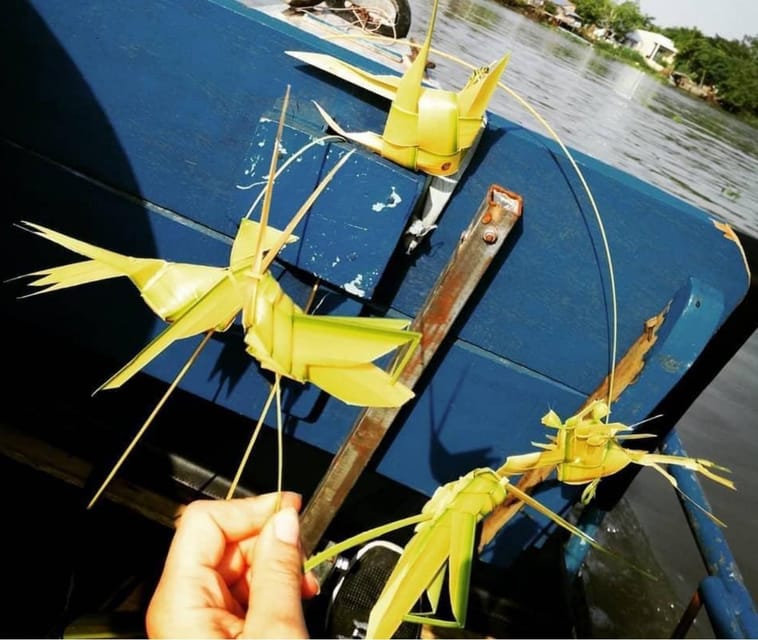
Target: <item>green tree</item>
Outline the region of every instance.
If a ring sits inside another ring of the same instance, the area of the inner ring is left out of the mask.
[[[576,12],[580,15],[585,23],[591,23],[601,27],[605,25],[606,16],[610,13],[612,4],[610,0],[575,0]]]
[[[636,3],[629,0],[613,7],[610,17],[610,27],[615,34],[623,35],[638,28],[645,27],[649,19],[641,13]]]
[[[576,0],[577,13],[581,16],[585,23],[590,23],[600,27],[608,29],[619,35],[623,35],[646,24],[649,19],[641,14],[635,2],[628,0],[617,4],[610,0]]]
[[[697,29],[677,27],[664,30],[666,35],[673,40],[678,50],[677,57],[677,68],[691,76],[693,80],[716,87],[720,103],[724,108],[737,114],[758,117],[758,37],[745,37],[742,41],[725,39],[719,36],[711,37],[706,36]]]

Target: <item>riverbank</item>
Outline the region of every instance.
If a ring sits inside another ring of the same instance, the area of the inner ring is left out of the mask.
[[[677,89],[683,94],[706,103],[710,106],[729,114],[753,127],[758,128],[758,117],[748,112],[736,114],[721,102],[717,87],[697,81],[687,74],[670,67],[659,70],[648,64],[647,60],[638,52],[611,39],[595,36],[597,30],[594,25],[577,25],[566,19],[550,13],[544,9],[525,4],[524,0],[497,0],[498,4],[547,28],[592,46],[599,55],[623,62],[645,73],[657,81]]]

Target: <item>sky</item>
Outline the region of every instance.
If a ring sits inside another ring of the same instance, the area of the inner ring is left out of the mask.
[[[725,38],[741,40],[745,35],[758,36],[758,0],[639,0],[640,9],[643,14],[653,16],[655,25],[662,27],[680,26],[687,27],[696,27],[707,36],[718,35]]]

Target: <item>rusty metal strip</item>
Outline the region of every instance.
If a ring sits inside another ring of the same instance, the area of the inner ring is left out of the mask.
[[[399,379],[409,388],[414,386],[446,337],[451,327],[522,213],[523,203],[521,196],[493,184],[459,244],[412,324],[411,328],[422,333],[419,347],[411,358]],[[358,417],[351,431],[336,454],[303,513],[301,525],[303,544],[307,554],[313,551],[397,416],[399,408],[365,408]]]

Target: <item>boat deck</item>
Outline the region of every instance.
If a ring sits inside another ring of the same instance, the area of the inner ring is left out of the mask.
[[[284,52],[303,50],[332,54],[376,73],[388,71],[379,59],[353,52],[233,0],[136,0],[103,7],[89,0],[59,4],[35,0],[4,2],[0,48],[13,63],[8,80],[15,90],[0,128],[6,233],[0,234],[3,280],[71,260],[71,254],[13,226],[27,219],[123,254],[218,266],[228,264],[230,242],[264,177],[285,89],[292,86],[292,107],[283,146],[298,150],[326,133],[313,99],[353,130],[382,131],[388,101],[309,67]],[[601,387],[608,372],[614,324],[600,233],[578,179],[556,143],[492,113],[473,159],[433,233],[413,257],[401,251],[401,237],[426,195],[429,178],[360,148],[312,209],[296,246],[285,249],[272,271],[293,300],[304,301],[317,282],[323,313],[415,318],[448,263],[455,262],[462,235],[496,184],[523,197],[523,216],[444,341],[441,354],[418,383],[417,394],[365,470],[365,484],[352,493],[326,536],[333,539],[394,518],[372,480],[393,487],[393,506],[410,514],[439,486],[477,467],[499,465],[509,454],[530,451],[543,434],[538,420],[550,408],[567,417]],[[128,282],[118,281],[18,300],[26,291],[23,280],[2,286],[3,315],[19,348],[7,350],[6,419],[16,458],[83,488],[67,492],[77,509],[52,510],[49,485],[19,495],[17,518],[38,527],[37,503],[44,521],[66,522],[72,512],[71,545],[81,544],[79,523],[94,523],[81,507],[188,358],[193,340],[180,340],[120,390],[90,394],[163,328]],[[632,425],[671,401],[659,428],[665,431],[688,401],[695,365],[732,317],[751,284],[738,237],[702,211],[588,156],[575,154],[604,214],[618,284],[618,355],[627,364],[622,397],[614,406],[614,418]],[[119,501],[152,512],[168,512],[197,494],[223,496],[266,398],[269,377],[245,352],[240,324],[214,336],[118,479],[139,488]],[[286,393],[286,486],[309,497],[361,412],[310,385],[291,384]],[[317,144],[277,180],[273,226],[283,227],[348,143]],[[485,553],[485,565],[513,572],[554,537],[548,521],[523,512]],[[247,491],[264,492],[274,486],[272,429],[266,429],[269,445],[259,443],[242,483]],[[579,491],[545,482],[538,497],[555,511],[569,512]],[[542,629],[551,619],[527,604],[524,628]],[[506,573],[505,587],[518,590],[535,583]],[[25,474],[11,464],[3,472],[20,480]],[[135,542],[114,536],[120,547]]]
[[[16,586],[6,596],[6,611],[0,623],[0,635],[11,637],[78,637],[94,627],[108,630],[109,637],[144,637],[144,612],[159,575],[173,530],[170,524],[193,494],[185,484],[176,484],[173,496],[163,495],[132,480],[116,479],[107,497],[96,509],[87,512],[82,508],[88,496],[80,485],[87,485],[91,470],[86,462],[48,448],[44,456],[37,447],[34,459],[46,461],[44,472],[22,462],[20,435],[6,424],[2,426],[3,453],[0,457],[0,477],[15,487],[5,504],[6,519],[15,523],[7,543],[13,547],[5,575]],[[583,580],[587,599],[579,593],[574,602],[566,602],[559,567],[561,547],[547,547],[538,562],[525,558],[523,567],[514,567],[506,574],[494,574],[481,564],[475,569],[467,628],[457,630],[423,627],[424,638],[552,637],[667,637],[676,625],[678,609],[658,605],[674,601],[666,581],[639,583],[630,591],[628,575],[609,579],[607,561],[590,556]],[[649,550],[642,543],[633,516],[624,503],[608,523],[623,526],[628,535],[604,538],[604,543],[628,553],[632,546],[639,562],[655,562]],[[323,628],[328,592],[305,606],[312,637],[328,637]],[[707,626],[697,625],[688,637],[710,637]],[[213,497],[208,489],[193,493],[197,497]],[[364,483],[358,490],[371,498],[371,492]]]

